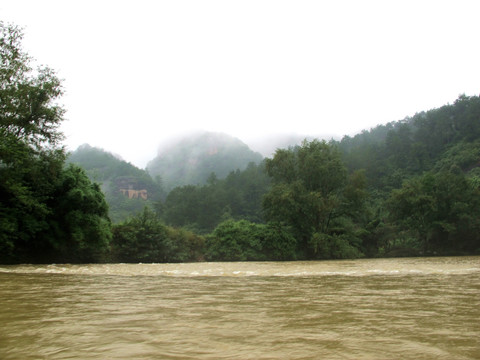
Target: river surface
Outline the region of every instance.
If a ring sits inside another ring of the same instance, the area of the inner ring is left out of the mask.
[[[441,257],[429,258],[388,259],[309,262],[255,262],[233,263],[61,265],[43,265],[0,266],[0,359],[304,359],[480,359],[480,257]]]

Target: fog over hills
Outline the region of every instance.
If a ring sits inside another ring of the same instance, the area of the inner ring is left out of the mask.
[[[340,140],[342,137],[335,134],[305,134],[293,132],[289,133],[285,132],[281,133],[272,132],[271,134],[252,135],[248,137],[243,137],[228,133],[215,133],[224,135],[227,137],[234,138],[247,145],[252,151],[260,153],[264,157],[272,157],[277,149],[286,149],[291,146],[300,145],[305,138],[310,141],[314,139],[327,140],[333,139]],[[203,131],[196,130],[198,131],[186,131],[173,136],[168,139],[161,142],[158,146],[158,155],[170,150],[189,139],[194,139],[206,133],[213,133],[215,132]]]
[[[239,139],[223,133],[201,132],[179,138],[161,146],[157,157],[150,161],[147,166],[148,172],[154,177],[160,177],[163,185],[167,191],[174,187],[190,184],[205,184],[213,172],[217,178],[223,178],[232,171],[245,169],[250,162],[259,163],[264,158],[261,154],[252,150],[243,142]]]

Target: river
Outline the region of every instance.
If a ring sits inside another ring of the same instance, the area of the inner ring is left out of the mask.
[[[372,259],[335,261],[156,264],[44,265],[0,266],[0,359],[311,359],[480,359],[480,257],[440,257],[436,258]]]

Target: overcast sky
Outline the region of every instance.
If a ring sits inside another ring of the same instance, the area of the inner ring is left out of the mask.
[[[64,82],[66,93],[62,100],[67,112],[62,129],[67,137],[66,144],[70,150],[84,143],[106,149],[141,167],[155,156],[157,147],[179,132],[195,130],[222,131],[248,142],[261,136],[289,132],[305,135],[352,135],[366,129],[453,102],[459,94],[480,95],[480,0],[422,1],[358,1],[280,1],[245,0],[101,1],[0,0],[0,20],[25,27],[24,49],[40,63],[55,69]]]

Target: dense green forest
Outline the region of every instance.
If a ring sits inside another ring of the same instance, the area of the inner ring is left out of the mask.
[[[84,144],[68,155],[67,162],[75,164],[85,169],[87,176],[93,181],[100,184],[103,193],[109,206],[109,218],[115,223],[126,220],[134,214],[141,212],[145,206],[153,207],[155,203],[165,198],[165,192],[158,178],[156,182],[145,170],[139,169],[131,164],[118,158],[104,150]]]
[[[271,158],[251,160],[240,143],[241,152],[230,151],[219,157],[219,148],[211,145],[184,156],[176,168],[185,177],[171,180],[165,188],[165,179],[137,168],[100,149],[84,146],[69,155],[60,146],[63,137],[57,126],[63,121],[64,109],[55,104],[63,91],[61,83],[50,68],[31,69],[31,60],[21,47],[22,34],[18,27],[1,24],[0,111],[0,261],[4,263],[35,262],[81,262],[94,261],[153,262],[324,259],[393,256],[407,256],[480,254],[480,97],[460,95],[453,103],[364,131],[353,137],[345,137],[339,141],[305,140],[301,145],[278,149]],[[235,154],[244,162],[250,162],[236,167]],[[151,173],[155,165],[161,160],[157,159],[148,166]]]

